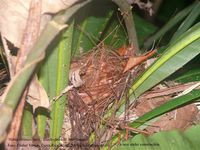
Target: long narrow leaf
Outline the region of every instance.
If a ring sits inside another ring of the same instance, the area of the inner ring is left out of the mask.
[[[99,43],[100,38],[109,20],[113,13],[113,4],[109,1],[93,1],[93,2],[78,13],[77,14],[75,17],[75,26],[73,38],[73,54],[79,54],[80,52],[81,51],[86,52],[94,47],[98,43]]]
[[[22,124],[21,131],[21,135],[23,139],[31,139],[33,135],[32,133],[33,129],[32,130],[33,124],[33,120],[32,107],[29,105],[25,105],[24,111],[23,114]]]
[[[128,125],[131,127],[136,128],[144,124],[145,122],[150,120],[156,117],[174,109],[175,108],[179,107],[183,105],[198,99],[200,98],[200,90],[195,90],[191,92],[190,93],[180,97],[173,99],[162,105],[145,114],[137,119],[133,122]],[[118,140],[118,136],[116,134],[109,143],[112,145],[114,145],[116,144]],[[121,133],[123,138],[125,135],[125,131],[124,131]]]
[[[73,23],[70,28],[68,28],[67,32],[64,33],[62,39],[63,39],[59,44],[57,49],[55,52],[57,58],[55,63],[57,63],[57,66],[54,71],[54,74],[51,75],[55,75],[57,74],[55,90],[56,91],[56,95],[55,96],[59,95],[63,89],[67,86],[68,82],[69,68],[70,67],[71,55],[72,36],[73,30]],[[66,96],[63,96],[54,103],[52,107],[51,117],[50,126],[50,138],[54,139],[59,139],[61,135],[63,121],[66,105]],[[59,141],[57,140],[56,141],[52,141],[52,144],[58,144]]]
[[[54,49],[48,56],[41,68],[39,76],[40,76],[40,81],[44,87],[48,95],[51,100],[56,96],[59,95],[60,90],[66,86],[67,86],[69,65],[70,61],[71,49],[72,38],[73,30],[73,24],[71,24],[70,27],[59,36],[56,41],[51,44],[50,48],[54,48]],[[45,131],[46,125],[46,121],[48,114],[47,110],[40,108],[37,112],[38,136],[42,139],[44,138]],[[54,117],[51,116],[52,122],[56,124],[56,121],[59,125],[60,123],[62,124],[63,117],[62,116],[64,113],[64,111],[61,111],[65,105],[66,101],[66,97],[65,95],[62,99],[62,104],[58,105],[59,108],[55,108],[53,105],[52,114]],[[59,119],[53,114],[57,111],[60,111]],[[55,130],[62,130],[58,127],[55,128],[50,131],[59,132]]]
[[[173,27],[187,16],[196,4],[197,3],[194,3],[192,4],[183,10],[178,13],[178,14],[168,21],[168,23],[167,23],[156,33],[152,36],[144,43],[144,47],[147,48],[149,48],[154,42],[155,41],[159,39],[161,37]]]
[[[196,81],[200,81],[200,68],[196,68],[194,69],[193,69],[176,78],[175,79],[176,82],[186,83]]]
[[[195,22],[197,18],[200,14],[200,2],[198,1],[197,0],[196,4],[190,13],[184,21],[183,21],[178,29],[173,36],[170,41],[174,41],[174,39],[176,39],[178,37],[190,28],[193,23]]]
[[[160,132],[152,135],[148,137],[146,137],[143,135],[138,135],[126,141],[120,143],[120,145],[117,145],[111,149],[123,150],[125,149],[128,150],[139,150],[137,149],[144,150],[167,150],[165,149],[174,150],[198,150],[200,146],[199,140],[200,136],[199,131],[200,133],[200,125],[196,125],[188,129],[184,132],[177,131],[177,130],[166,132]]]
[[[145,114],[134,121],[133,123],[129,124],[131,126],[136,128],[137,127],[138,127],[147,121],[162,114],[167,112],[173,109],[181,106],[192,101],[196,100],[200,98],[200,90],[195,90],[193,91],[188,94],[181,96],[177,98],[175,98],[160,106]]]
[[[200,23],[199,23],[194,26],[187,32],[183,35],[175,42],[173,42],[171,46],[170,46],[166,49],[164,54],[145,72],[135,83],[132,87],[130,91],[130,93],[134,93],[136,97],[140,95],[144,92],[158,83],[170,75],[189,61],[200,53],[200,48],[199,50],[200,42]]]
[[[165,50],[164,54],[161,55],[156,62],[139,77],[133,85],[129,92],[130,96],[130,100],[133,101],[139,96],[146,91],[157,84],[177,70],[196,56],[200,53],[200,48],[199,50],[200,42],[200,23],[198,23],[183,35],[180,37],[174,42]],[[124,105],[121,105],[120,109],[119,107],[118,115],[124,112]],[[125,103],[122,99],[121,104]]]

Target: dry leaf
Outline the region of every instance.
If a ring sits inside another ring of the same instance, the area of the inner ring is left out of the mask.
[[[157,50],[152,50],[154,51],[151,51],[145,54],[146,55],[130,57],[123,72],[125,72],[140,64],[145,61],[150,57],[154,55],[156,51]]]
[[[27,0],[23,2],[23,3],[18,0],[11,0],[13,1],[7,0],[0,0],[0,29],[1,35],[11,42],[12,43],[17,47],[19,47],[21,42],[23,32],[26,24],[26,20],[27,20],[30,0]]]
[[[198,110],[195,104],[192,104],[179,108],[171,112],[167,113],[163,115],[155,122],[152,125],[147,127],[146,130],[152,133],[155,132],[163,131],[167,131],[175,129],[184,130],[193,124],[193,120],[194,121],[196,116],[198,112]]]
[[[166,131],[174,129],[184,130],[185,129],[192,124],[192,123],[195,119],[196,116],[199,111],[197,108],[198,107],[194,104],[191,104],[166,113],[159,118],[153,123],[149,126],[147,124],[147,126],[146,130],[151,133],[162,131]],[[172,97],[168,96],[160,96],[162,97],[157,97],[146,100],[142,100],[133,110],[136,114],[137,116],[141,116],[155,108],[167,102]]]
[[[40,31],[41,17],[42,5],[41,1],[36,0],[32,0],[31,5],[30,3],[28,18],[26,22],[26,26],[24,32],[23,30],[23,35],[21,43],[20,48],[17,54],[17,60],[15,66],[15,72],[17,72],[22,68],[23,68],[25,62],[27,57],[33,46],[39,35]]]
[[[14,74],[20,71],[23,66],[27,56],[37,38],[39,33],[41,16],[41,2],[43,1],[33,0],[32,0],[30,6],[29,12],[29,16],[27,20],[26,27],[25,31],[23,31],[23,38],[21,44],[20,49],[17,55],[17,59],[16,63],[13,63],[14,67],[15,68],[9,68],[13,73]],[[23,114],[23,110],[25,105],[25,101],[27,93],[27,90],[25,90],[23,95],[16,109],[10,128],[5,144],[7,147],[4,148],[7,149],[11,149],[6,145],[17,145],[18,142],[16,141],[12,141],[8,140],[12,138],[14,139],[17,139]],[[7,54],[7,60],[12,60],[12,56]],[[6,50],[6,44],[4,44],[5,52]],[[14,146],[13,149],[18,149],[16,148],[18,147]],[[12,80],[14,77],[11,79],[10,85],[12,82]],[[8,54],[10,51],[9,49]],[[10,64],[9,67],[11,67]]]
[[[20,47],[21,41],[22,41],[22,37],[26,24],[27,21],[29,8],[31,0],[0,0],[0,29],[1,35],[7,39],[9,41],[14,44],[15,47]],[[52,13],[56,13],[59,11],[69,7],[79,0],[43,0],[42,6],[42,21],[41,28],[40,32],[41,32],[47,22],[50,20],[51,16],[52,15],[48,15]]]
[[[56,13],[61,10],[65,9],[69,7],[75,3],[81,0],[43,0],[43,13]]]
[[[28,97],[27,102],[31,104],[33,106],[33,110],[34,110],[38,107],[42,107],[49,108],[50,104],[48,96],[46,93],[46,92],[38,80],[36,76],[35,76],[32,81],[29,87]]]
[[[118,54],[121,56],[126,57],[130,57],[135,55],[135,47],[132,45],[128,46],[124,46],[118,49]]]

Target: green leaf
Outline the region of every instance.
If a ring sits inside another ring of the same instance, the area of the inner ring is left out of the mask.
[[[48,75],[56,76],[56,86],[54,87],[55,89],[56,94],[55,96],[59,95],[64,88],[68,85],[68,78],[70,65],[71,57],[72,34],[73,30],[73,24],[71,24],[71,25],[66,32],[65,31],[62,37],[62,38],[55,51],[54,49],[55,58],[54,63],[56,64],[56,68],[54,68],[54,74],[50,74]],[[52,106],[51,116],[50,123],[50,138],[55,139],[59,139],[61,135],[63,121],[66,105],[66,96],[63,96],[55,102]],[[57,144],[60,142],[58,141],[52,141],[53,144]]]
[[[145,48],[149,48],[154,42],[160,38],[176,25],[182,20],[189,14],[196,4],[196,2],[192,4],[186,8],[181,11],[171,19],[156,33],[145,41],[144,46]]]
[[[190,70],[182,75],[181,75],[175,79],[176,82],[187,83],[187,82],[200,81],[200,68],[198,68]]]
[[[193,8],[189,15],[187,17],[181,24],[178,29],[173,36],[170,41],[173,41],[182,34],[190,28],[191,26],[196,20],[200,14],[200,2],[198,1],[197,1],[195,6]]]
[[[105,31],[102,36],[101,39],[106,45],[112,46],[112,48],[118,48],[123,46],[128,43],[128,36],[125,30],[124,26],[121,25],[121,21],[118,21],[117,18],[117,12],[115,11],[113,15],[110,19],[105,29]]]
[[[187,94],[173,99],[152,110],[151,111],[146,113],[142,116],[137,119],[128,125],[131,127],[136,128],[137,128],[145,123],[150,120],[161,115],[174,109],[182,106],[196,100],[200,98],[200,90],[195,90]],[[115,135],[110,142],[112,145],[116,144],[118,140],[118,136],[116,135]],[[123,138],[125,135],[125,131],[121,132]]]
[[[156,16],[157,14],[156,18],[162,22],[167,22],[171,17],[175,15],[176,12],[178,12],[187,6],[191,4],[191,1],[185,0],[178,0],[174,1],[172,0],[168,0],[166,1],[162,1],[161,5],[160,6],[158,11],[157,9]]]
[[[200,125],[196,125],[188,129],[184,132],[177,131],[177,130],[166,132],[160,132],[152,135],[148,137],[145,136],[140,134],[126,141],[121,142],[120,145],[113,147],[112,149],[122,150],[126,149],[127,150],[135,150],[133,149],[140,150],[167,150],[165,149],[172,150],[198,150],[200,146],[200,141],[199,143],[200,136],[199,131],[200,133]]]
[[[23,139],[32,139],[32,135],[33,137],[32,133],[33,121],[32,106],[30,104],[26,103],[25,106],[23,114],[22,124],[21,131],[21,135]]]
[[[138,78],[138,79],[133,85],[130,91],[130,95],[131,94],[135,93],[134,94],[137,97],[147,90],[154,86],[177,70],[196,56],[200,53],[200,48],[199,50],[200,42],[200,23],[198,23],[169,46],[162,55],[158,58],[156,62],[147,69],[142,76]],[[132,98],[133,98],[133,96],[132,94]]]
[[[147,121],[154,118],[171,110],[181,106],[190,102],[196,100],[200,98],[200,90],[195,90],[193,91],[188,94],[181,96],[177,98],[175,98],[156,108],[140,117],[130,124],[131,127],[138,127],[143,124]]]
[[[200,48],[199,50],[200,42],[200,23],[199,23],[194,26],[188,31],[180,37],[167,48],[162,55],[158,58],[156,62],[151,65],[135,82],[129,91],[131,103],[133,101],[139,96],[143,93],[151,88],[160,82],[173,73],[200,53]],[[125,100],[121,100],[121,105],[117,113],[118,115],[124,112],[124,104]]]
[[[157,30],[158,28],[152,24],[147,21],[136,14],[134,14],[134,19],[136,30],[137,32],[139,45],[141,46],[143,45],[146,38]]]
[[[73,37],[73,50],[72,54],[79,54],[81,50],[82,51],[85,52],[91,49],[95,46],[100,42],[100,38],[109,20],[113,13],[113,4],[109,1],[105,0],[101,1],[96,0],[94,1],[88,5],[78,13],[76,14],[75,19],[75,27]]]
[[[105,39],[105,44],[110,45],[111,45],[115,48],[118,48],[124,46],[127,42],[128,44],[128,39],[127,35],[126,30],[122,24],[122,21],[119,20],[119,16],[118,18],[116,13],[110,20],[109,26],[107,27],[107,31],[103,37],[101,38],[104,39]],[[138,41],[140,46],[142,46],[144,42],[145,39],[151,34],[156,31],[157,27],[153,25],[137,15],[138,14],[133,14],[135,26],[137,33]]]
[[[62,32],[62,34],[51,44],[49,48],[55,48],[52,52],[48,54],[48,56],[43,65],[41,68],[39,76],[40,76],[40,81],[44,87],[48,95],[51,100],[55,97],[60,94],[63,89],[67,86],[68,81],[69,67],[70,67],[71,53],[72,38],[73,30],[73,23],[71,23],[67,30]],[[66,96],[64,96],[54,102],[51,102],[50,126],[50,138],[55,139],[59,139],[61,135],[63,121],[66,105]],[[49,113],[45,110],[40,108],[37,112],[38,134],[40,138],[44,138],[45,131],[46,125],[46,121],[48,114]],[[59,140],[51,140],[52,144],[56,145],[59,144]]]

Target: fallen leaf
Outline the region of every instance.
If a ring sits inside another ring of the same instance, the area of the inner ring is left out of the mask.
[[[118,54],[121,56],[126,57],[130,57],[135,55],[135,47],[132,45],[128,46],[124,46],[118,49]]]
[[[26,24],[28,17],[28,13],[31,0],[0,0],[0,31],[2,36],[4,37],[13,44],[14,44],[14,46],[19,48],[21,44],[23,33],[26,26]],[[40,32],[43,30],[47,22],[51,20],[51,15],[69,7],[75,3],[80,0],[43,0],[42,3],[41,19],[42,24],[41,25]]]
[[[195,119],[197,114],[199,111],[196,105],[194,104],[191,104],[184,106],[169,112],[164,114],[161,116],[154,122],[150,125],[146,125],[146,126],[145,130],[151,133],[153,133],[161,131],[167,131],[175,129],[184,130],[192,124]],[[155,108],[165,103],[171,99],[171,97],[169,96],[159,96],[161,97],[156,97],[142,100],[133,110],[137,116],[141,116]]]
[[[143,55],[139,56],[134,56],[129,58],[125,67],[125,68],[123,72],[125,73],[127,71],[140,64],[147,60],[149,57],[153,56],[156,52],[156,50],[152,50],[154,51],[151,51]]]
[[[75,3],[81,0],[43,0],[43,9],[42,9],[43,11],[41,12],[46,13],[56,13],[61,10],[65,9],[69,7]]]
[[[150,126],[147,127],[146,130],[152,133],[155,132],[163,131],[167,131],[176,129],[180,130],[184,130],[188,127],[192,125],[198,112],[198,110],[195,104],[192,104],[179,108],[171,112],[167,113],[163,115],[155,122]]]
[[[39,79],[35,76],[31,82],[29,88],[28,97],[27,102],[31,104],[33,106],[33,110],[34,110],[38,107],[40,107],[49,108],[50,104],[49,100],[48,95],[47,95],[45,90],[38,80]]]

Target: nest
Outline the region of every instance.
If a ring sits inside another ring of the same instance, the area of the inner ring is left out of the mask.
[[[71,82],[78,81],[74,83],[77,87],[69,92],[69,110],[71,123],[72,127],[72,131],[71,138],[73,142],[72,143],[76,145],[87,145],[88,143],[89,134],[93,131],[98,127],[102,117],[109,105],[121,99],[126,89],[130,84],[134,78],[138,75],[140,71],[139,67],[135,68],[133,72],[128,71],[124,74],[124,69],[126,65],[128,58],[124,56],[119,55],[118,52],[112,50],[104,46],[99,46],[88,53],[78,58],[76,58],[72,61],[71,70],[71,74],[75,73],[76,75],[78,71],[79,76],[74,79],[73,75],[71,75]]]

